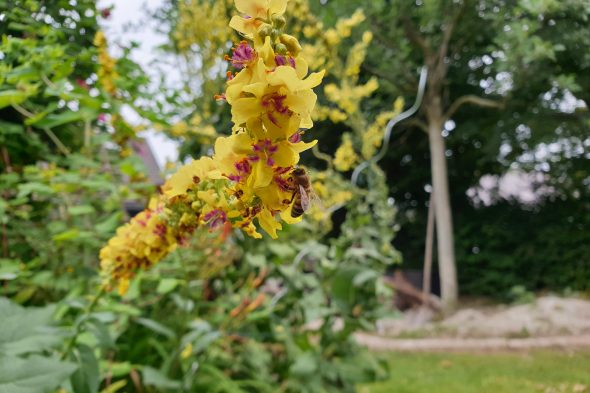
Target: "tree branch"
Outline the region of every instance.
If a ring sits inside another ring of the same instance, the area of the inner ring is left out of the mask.
[[[455,100],[451,105],[443,117],[444,121],[450,119],[455,112],[464,104],[470,104],[475,105],[480,107],[495,108],[501,109],[504,108],[504,103],[500,101],[491,100],[474,95],[464,95]]]
[[[422,49],[425,58],[429,58],[431,54],[431,50],[423,36],[419,32],[415,27],[411,21],[409,17],[405,16],[402,19],[403,26],[407,37],[410,41]]]
[[[450,42],[453,33],[455,28],[456,27],[463,12],[464,7],[462,4],[459,9],[453,16],[449,23],[445,23],[444,27],[443,36],[439,51],[439,63],[444,63],[444,60],[447,55]]]
[[[402,124],[407,126],[416,127],[420,129],[426,133],[428,133],[428,127],[426,123],[416,118],[412,118],[403,122]]]

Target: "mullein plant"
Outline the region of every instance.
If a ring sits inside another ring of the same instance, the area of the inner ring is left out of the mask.
[[[213,157],[203,157],[180,168],[162,187],[162,194],[151,201],[149,207],[123,226],[100,252],[102,274],[107,290],[116,286],[121,294],[126,292],[130,280],[138,270],[149,268],[181,244],[197,227],[206,226],[213,228],[239,228],[253,238],[261,238],[259,226],[274,239],[282,228],[281,221],[291,224],[302,219],[292,217],[293,196],[297,189],[291,175],[299,160],[300,153],[313,147],[318,141],[304,142],[304,133],[312,127],[311,113],[318,98],[312,89],[321,83],[324,71],[308,74],[308,65],[301,55],[301,46],[296,38],[283,32],[285,27],[284,15],[288,0],[235,0],[235,7],[240,14],[233,17],[228,24],[244,38],[232,48],[231,56],[226,57],[232,70],[227,73],[228,79],[225,93],[218,95],[216,99],[226,101],[231,107],[233,127],[231,136],[216,139]]]

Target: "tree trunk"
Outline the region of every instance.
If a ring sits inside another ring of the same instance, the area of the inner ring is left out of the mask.
[[[443,117],[439,99],[435,98],[427,106],[428,129],[431,161],[432,184],[434,196],[436,233],[438,258],[442,301],[445,312],[452,311],[456,306],[458,294],[457,276],[455,262],[453,229],[448,182],[448,175],[445,151],[445,141],[442,135],[443,125]]]

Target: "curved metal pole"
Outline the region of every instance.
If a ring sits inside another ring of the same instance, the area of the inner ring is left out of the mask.
[[[356,167],[352,174],[351,179],[352,184],[356,186],[360,173],[367,168],[370,164],[375,163],[382,159],[385,155],[389,146],[389,144],[393,127],[400,122],[410,117],[415,114],[421,105],[425,90],[428,71],[426,66],[423,66],[421,70],[417,95],[413,106],[392,119],[387,124],[385,130],[381,149],[378,154],[374,156],[370,159],[363,162]]]
[[[384,157],[388,148],[392,130],[395,125],[415,114],[421,105],[425,90],[428,71],[426,66],[423,66],[421,70],[417,95],[413,106],[389,121],[385,129],[383,141],[381,148],[378,154],[358,165],[353,172],[351,179],[352,184],[356,185],[360,173],[372,163],[376,163]],[[293,264],[298,265],[306,255],[310,253],[310,249],[306,248],[301,250],[296,256]],[[344,204],[340,204],[329,209],[330,214],[346,205]]]

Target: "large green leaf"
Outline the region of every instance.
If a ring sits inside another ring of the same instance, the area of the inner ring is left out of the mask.
[[[65,380],[77,367],[73,364],[52,358],[46,358],[34,355],[25,359],[9,356],[0,356],[0,393],[47,393],[53,390]]]
[[[49,348],[60,343],[62,340],[60,336],[56,334],[55,330],[47,328],[54,310],[53,306],[42,308],[25,308],[10,302],[5,298],[0,298],[0,341],[0,354],[9,354],[13,355],[34,352]]]
[[[75,393],[94,393],[98,392],[100,381],[99,364],[92,349],[84,344],[79,344],[73,354],[78,365],[78,369],[71,377],[71,383]]]

